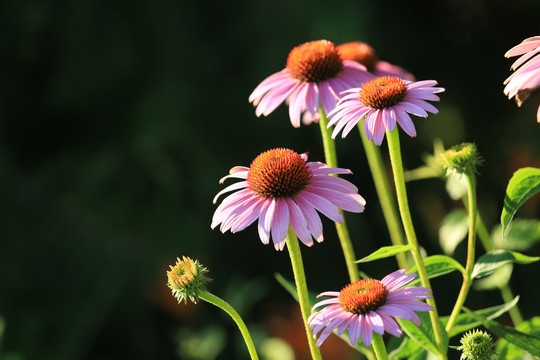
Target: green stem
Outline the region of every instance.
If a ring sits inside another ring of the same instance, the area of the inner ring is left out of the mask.
[[[360,280],[358,268],[356,262],[356,258],[353,245],[348,231],[343,212],[341,211],[344,221],[340,224],[335,222],[336,229],[344,255],[347,268],[350,280],[353,282]],[[335,143],[331,137],[331,131],[327,128],[328,120],[323,110],[320,106],[320,126],[322,138],[326,161],[326,164],[330,167],[338,167],[337,160],[337,155]]]
[[[249,352],[250,356],[252,360],[258,360],[258,356],[254,345],[252,339],[246,326],[244,322],[240,316],[233,307],[223,300],[216,296],[210,293],[202,290],[199,294],[200,298],[220,308],[229,314],[236,323],[241,332]]]
[[[489,232],[486,227],[479,212],[477,210],[477,235],[487,253],[488,252],[494,250],[495,248]],[[509,314],[514,325],[515,326],[519,325],[523,321],[523,317],[519,308],[517,304],[509,310]],[[513,291],[508,283],[505,283],[500,289],[501,295],[505,303],[511,302],[514,298]]]
[[[413,258],[417,267],[419,276],[422,286],[431,289],[431,287],[426,268],[422,258],[419,245],[416,237],[408,203],[401,154],[398,127],[397,125],[393,131],[386,132],[396,191],[400,213],[403,225],[408,242],[411,246],[411,250]],[[434,308],[429,313],[433,330],[439,351],[438,355],[440,359],[446,359],[447,350],[445,345],[441,326],[436,305],[434,298],[425,301]]]
[[[368,140],[363,128],[365,117],[359,122],[358,126],[364,148],[375,186],[391,240],[393,245],[404,245],[405,241],[403,231],[397,211],[395,202],[392,197],[392,193],[387,175],[383,163],[381,152],[379,147],[375,145],[373,141]],[[400,268],[404,269],[408,269],[407,259],[405,253],[396,255],[396,259]]]
[[[374,332],[372,342],[372,346],[376,355],[377,360],[386,360],[389,358],[388,357],[385,345],[382,336]]]
[[[473,281],[472,276],[475,260],[476,235],[477,213],[476,188],[474,174],[470,172],[464,174],[465,178],[466,178],[468,191],[467,205],[469,216],[468,248],[467,254],[467,258],[463,282],[456,302],[446,326],[446,331],[448,332],[452,329],[463,306]]]
[[[513,323],[515,327],[516,326],[523,322],[523,317],[516,303],[516,306],[512,307],[509,311],[509,314]],[[500,289],[502,297],[505,303],[507,303],[513,300],[515,296],[514,295],[511,289],[508,284],[506,284]]]
[[[286,242],[292,265],[295,282],[298,294],[298,299],[304,324],[312,359],[322,359],[319,348],[316,345],[315,339],[308,324],[307,320],[311,312],[311,307],[309,299],[308,291],[303,264],[300,248],[297,237],[290,227],[286,238]]]

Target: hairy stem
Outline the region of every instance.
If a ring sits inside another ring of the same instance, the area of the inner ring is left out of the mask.
[[[322,360],[321,354],[319,349],[316,345],[315,339],[309,326],[307,320],[311,312],[311,306],[309,300],[308,290],[300,248],[297,237],[292,229],[289,229],[286,240],[288,250],[290,257],[297,291],[298,295],[298,299],[304,324],[312,359],[316,360],[317,359]]]
[[[427,272],[416,236],[409,208],[405,183],[398,130],[398,126],[396,126],[393,131],[386,132],[396,191],[400,213],[403,225],[408,242],[411,246],[411,250],[413,258],[417,267],[419,276],[422,286],[431,289],[431,287]],[[439,352],[439,359],[446,359],[447,350],[444,341],[443,334],[434,297],[425,301],[434,308],[429,313],[432,325]]]
[[[235,322],[240,330],[245,342],[252,360],[258,360],[258,356],[256,350],[249,332],[244,322],[240,316],[233,307],[226,302],[220,298],[210,293],[202,290],[199,294],[200,298],[220,308],[229,314]]]
[[[373,141],[368,140],[363,128],[365,117],[359,122],[358,126],[364,148],[375,186],[380,203],[387,226],[391,241],[393,245],[405,245],[405,240],[403,231],[398,214],[395,201],[392,196],[390,185],[384,166],[381,154],[380,148],[375,145]],[[401,253],[395,256],[400,268],[404,269],[408,268],[406,253]]]
[[[335,222],[336,229],[340,242],[344,256],[350,280],[353,282],[360,280],[358,268],[355,262],[356,258],[353,245],[350,237],[343,212],[340,210],[343,216],[344,221],[340,224]],[[338,167],[337,160],[337,154],[334,141],[331,137],[331,131],[327,128],[328,120],[323,110],[320,106],[320,128],[322,137],[326,163],[330,167]]]

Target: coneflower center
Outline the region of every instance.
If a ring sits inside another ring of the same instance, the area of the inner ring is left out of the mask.
[[[378,62],[378,58],[373,48],[369,44],[358,41],[338,45],[337,48],[343,60],[350,60],[355,61],[365,66],[369,72],[374,72],[376,63]]]
[[[265,152],[259,155],[252,163],[248,172],[247,181],[250,189],[263,198],[291,198],[309,185],[312,175],[307,166],[306,161],[297,153],[289,149],[277,148]]]
[[[287,61],[286,67],[290,72],[291,76],[303,82],[320,82],[337,76],[343,69],[343,64],[342,59],[334,44],[325,40],[319,40],[306,43],[293,48],[289,54]]]
[[[193,282],[197,270],[195,264],[188,261],[182,261],[178,263],[173,267],[171,265],[171,271],[167,271],[169,282],[181,287],[189,286],[188,285]]]
[[[387,76],[385,77],[379,77],[369,81],[363,85],[360,91],[359,99],[362,104],[371,108],[380,109],[391,107],[403,101],[407,93],[407,88],[405,82],[398,77]]]
[[[346,311],[356,314],[365,314],[376,309],[385,304],[388,291],[383,283],[377,280],[371,279],[364,279],[352,283],[348,285],[340,291],[339,298],[339,305]]]

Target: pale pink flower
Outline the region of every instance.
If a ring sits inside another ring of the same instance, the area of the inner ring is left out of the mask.
[[[504,93],[510,99],[515,96],[516,103],[520,106],[530,95],[534,91],[540,88],[540,56],[537,55],[540,53],[540,36],[537,36],[528,38],[508,51],[504,57],[512,57],[522,55],[512,64],[511,69],[516,71],[504,81],[505,86]],[[537,111],[537,120],[540,124],[540,105]]]
[[[260,239],[264,244],[268,244],[271,236],[276,250],[283,250],[289,226],[304,244],[311,246],[314,238],[319,242],[323,241],[323,230],[318,211],[337,223],[343,222],[343,217],[338,208],[357,213],[364,211],[365,200],[357,193],[358,189],[350,182],[329,174],[351,174],[350,170],[339,168],[331,168],[321,162],[307,162],[307,154],[299,154],[291,150],[279,148],[266,151],[254,160],[249,168],[238,166],[231,169],[230,174],[221,179],[220,183],[229,178],[238,178],[243,180],[227,187],[218,193],[214,199],[215,204],[220,195],[235,190],[240,190],[226,197],[215,211],[211,225],[212,229],[219,225],[222,232],[229,230],[233,233],[242,230],[257,220]]]
[[[433,297],[425,292],[431,292],[431,289],[423,287],[402,287],[416,277],[416,273],[406,274],[407,270],[401,269],[388,275],[380,281],[372,279],[359,280],[348,285],[339,292],[329,291],[321,293],[318,297],[327,296],[332,297],[319,302],[313,306],[308,322],[315,338],[319,335],[317,346],[321,345],[336,328],[339,336],[347,329],[350,344],[355,346],[361,336],[363,344],[368,348],[371,344],[373,332],[383,335],[385,331],[394,336],[399,337],[403,334],[394,318],[399,318],[411,321],[419,327],[422,322],[415,311],[433,311],[433,307],[419,300]],[[330,305],[315,313],[315,309],[325,305]]]
[[[433,87],[438,84],[434,80],[414,82],[407,81],[393,75],[392,77],[380,77],[367,82],[362,87],[349,89],[343,92],[343,96],[334,109],[328,114],[329,122],[328,127],[335,125],[332,135],[333,139],[341,131],[344,138],[365,115],[364,130],[368,140],[373,140],[376,145],[381,145],[386,130],[392,131],[397,123],[411,137],[416,137],[416,130],[409,113],[420,117],[427,117],[429,112],[437,114],[438,110],[426,100],[439,101],[439,97],[435,94],[445,91],[439,87]]]
[[[342,60],[333,43],[325,40],[319,40],[306,43],[296,47],[289,53],[285,69],[270,76],[258,85],[249,97],[249,101],[256,107],[256,116],[266,116],[272,112],[281,104],[287,100],[291,122],[294,127],[299,127],[303,113],[304,122],[319,121],[319,103],[326,114],[334,108],[339,98],[339,93],[349,88],[359,86],[373,77],[362,64],[349,60]]]
[[[372,46],[364,42],[358,41],[355,41],[342,44],[336,46],[343,60],[351,60],[356,61],[365,66],[369,72],[378,77],[387,76],[396,76],[409,81],[414,81],[415,79],[414,75],[410,73],[401,67],[379,59]]]

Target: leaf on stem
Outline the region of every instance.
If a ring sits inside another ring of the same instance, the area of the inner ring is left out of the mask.
[[[455,323],[448,335],[451,338],[481,325],[481,321],[478,320],[473,316],[468,313],[460,313],[457,318]],[[519,300],[519,296],[516,296],[513,300],[509,302],[504,304],[491,307],[474,311],[475,313],[488,319],[492,320],[498,317],[507,312],[516,305]],[[441,322],[446,325],[449,319],[449,315],[441,318]]]
[[[358,263],[368,262],[388,257],[396,255],[410,250],[412,246],[408,245],[396,245],[392,246],[388,246],[382,247],[376,251],[369,255],[355,262]]]
[[[501,222],[504,234],[514,215],[524,202],[540,191],[540,168],[525,167],[518,170],[514,173],[508,184],[504,201],[504,207],[501,216]]]
[[[483,326],[499,337],[503,338],[510,343],[522,349],[535,356],[540,356],[540,337],[524,333],[514,328],[502,325],[495,321],[486,318],[471,311],[464,307],[463,309],[483,324]]]
[[[419,327],[410,321],[396,318],[396,320],[407,335],[426,350],[435,354],[440,354],[431,323],[430,317],[428,312],[417,313],[421,320],[421,324]],[[441,327],[446,349],[448,346],[448,336],[442,325]]]
[[[495,250],[481,256],[475,264],[472,274],[472,278],[480,278],[488,275],[500,267],[508,263],[528,264],[540,260],[540,257],[530,257],[513,251],[501,250]]]
[[[433,278],[441,276],[457,270],[464,274],[465,274],[465,270],[461,264],[460,264],[454,259],[448,256],[442,255],[435,255],[424,258],[424,262],[426,269],[429,278]],[[416,277],[409,285],[417,285],[420,283],[420,279]],[[413,266],[408,273],[417,272],[417,267]]]

